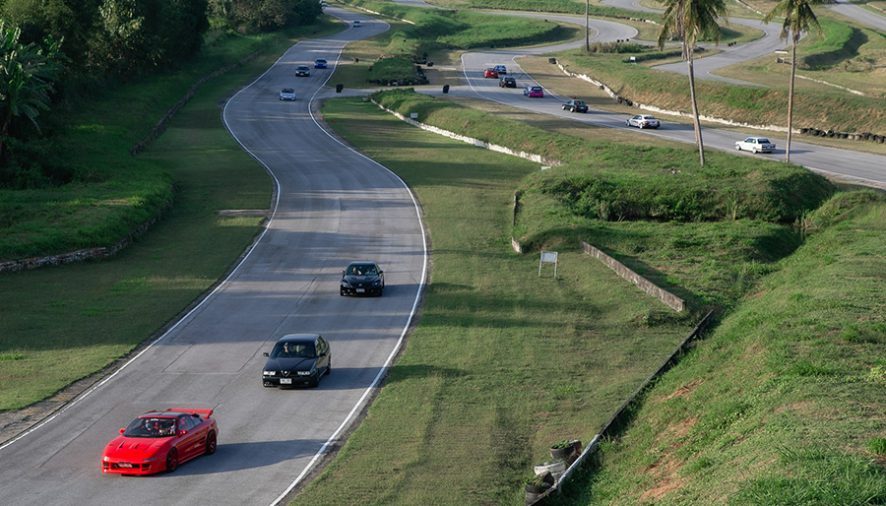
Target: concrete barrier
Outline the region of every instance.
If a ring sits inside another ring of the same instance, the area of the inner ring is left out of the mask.
[[[646,293],[658,299],[664,304],[678,312],[682,312],[685,308],[685,304],[684,300],[659,287],[653,283],[602,251],[586,242],[582,241],[581,246],[584,252],[598,259],[615,272],[621,277],[633,283]]]

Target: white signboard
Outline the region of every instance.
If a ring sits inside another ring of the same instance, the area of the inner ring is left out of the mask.
[[[554,267],[554,278],[556,279],[557,275],[558,259],[558,253],[551,251],[541,251],[539,266],[539,276],[541,276],[542,268],[544,264],[552,264]]]

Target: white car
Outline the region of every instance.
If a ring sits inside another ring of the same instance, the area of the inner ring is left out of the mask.
[[[748,137],[742,141],[735,142],[736,149],[739,151],[750,151],[753,153],[772,153],[776,147],[775,144],[770,142],[768,138],[762,137]]]
[[[279,95],[279,100],[284,101],[296,101],[296,94],[294,89],[290,88],[284,88]]]
[[[625,121],[628,126],[633,126],[637,127],[641,129],[646,128],[659,128],[660,124],[659,120],[653,116],[649,115],[636,115]]]
[[[362,25],[360,20],[354,20],[352,25],[354,28],[361,27]]]

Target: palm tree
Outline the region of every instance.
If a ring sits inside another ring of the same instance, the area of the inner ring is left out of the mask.
[[[791,69],[788,99],[788,106],[786,154],[786,162],[790,162],[790,154],[793,120],[793,108],[794,88],[797,64],[796,59],[796,48],[801,35],[814,26],[820,34],[822,30],[815,14],[812,9],[812,5],[823,3],[823,0],[782,0],[763,18],[764,22],[768,23],[776,16],[784,16],[780,38],[785,41],[789,36],[791,40]]]
[[[23,45],[20,41],[21,32],[20,28],[8,26],[5,21],[0,20],[0,163],[4,161],[6,140],[11,134],[15,118],[24,117],[31,121],[38,129],[37,118],[41,110],[48,110],[51,101],[50,95],[53,90],[53,83],[61,71],[63,57],[60,52],[61,41],[54,41],[48,38],[44,42],[45,48],[41,48],[32,43]]]
[[[679,37],[682,42],[682,59],[687,62],[690,88],[690,94],[696,140],[699,152],[701,166],[704,166],[704,149],[695,89],[694,68],[693,62],[695,45],[700,38],[704,37],[719,42],[720,33],[718,19],[725,14],[726,8],[724,0],[664,0],[666,9],[663,15],[663,24],[658,41],[659,49],[663,48],[667,40],[673,37]]]

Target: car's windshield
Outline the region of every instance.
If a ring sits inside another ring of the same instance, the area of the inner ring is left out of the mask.
[[[287,88],[282,90],[283,93],[292,93],[295,91],[292,89]]]
[[[275,346],[271,354],[271,358],[315,358],[316,356],[315,349],[313,343],[308,343],[278,342]]]
[[[350,265],[347,270],[347,275],[364,276],[372,276],[377,275],[377,270],[375,266],[370,264],[357,264],[353,265]]]
[[[123,435],[127,437],[150,438],[170,437],[175,435],[175,418],[165,417],[142,417],[134,420],[129,424],[125,430]]]
[[[538,86],[535,86],[530,89],[533,91],[541,91],[542,89],[542,88]]]

